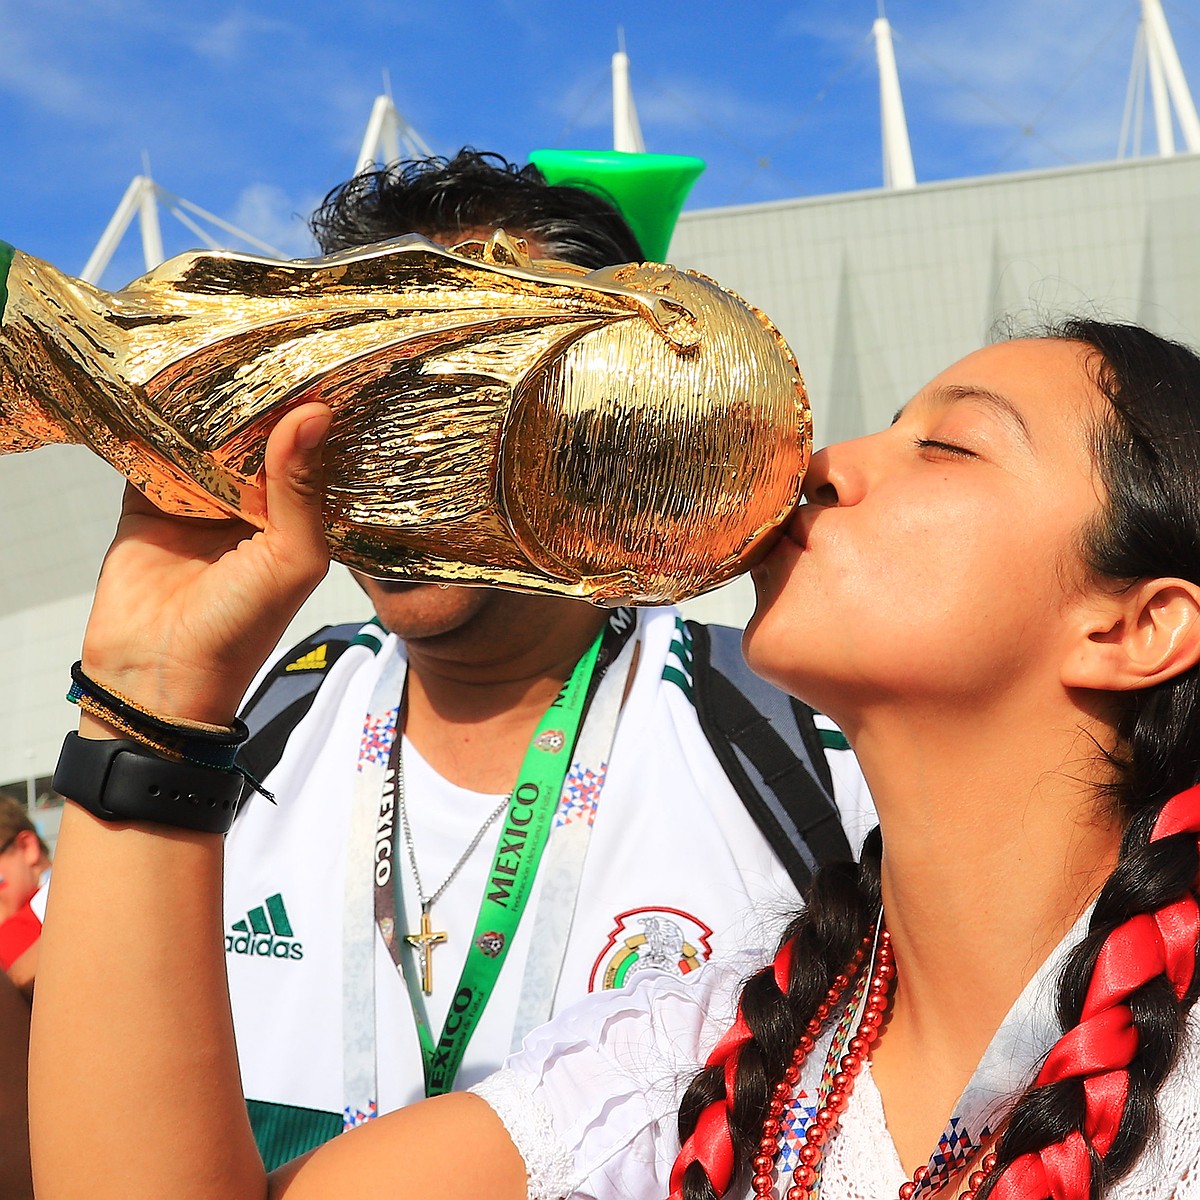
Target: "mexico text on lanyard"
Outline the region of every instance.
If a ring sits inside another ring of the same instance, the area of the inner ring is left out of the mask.
[[[344,937],[345,1120],[351,1126],[376,1115],[377,1085],[374,1046],[374,928],[375,922],[407,988],[421,1048],[427,1095],[450,1091],[469,1041],[487,1004],[529,898],[568,776],[584,751],[599,766],[608,760],[633,655],[636,615],[618,608],[576,667],[535,731],[507,807],[467,958],[440,1036],[436,1036],[427,1019],[422,984],[429,982],[430,955],[441,935],[432,929],[426,906],[420,932],[410,931],[395,873],[400,831],[396,802],[401,741],[397,727],[404,668],[397,655],[391,655],[374,690],[367,726],[374,721],[387,753],[374,755],[375,769],[360,772],[355,798],[346,886],[347,908]],[[540,934],[537,966],[531,961],[518,1007],[517,1025],[538,1024],[548,1016],[581,877],[590,823],[576,822],[585,832],[581,838],[572,825],[556,831],[548,852],[559,870],[554,898],[541,897],[534,920]],[[371,909],[376,921],[351,920],[348,907],[364,912],[363,879],[374,895]]]

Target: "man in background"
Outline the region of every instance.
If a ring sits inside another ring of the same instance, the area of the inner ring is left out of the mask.
[[[31,997],[36,968],[37,942],[40,936],[44,909],[44,887],[49,878],[50,856],[48,848],[30,819],[22,802],[6,793],[0,793],[0,966],[27,997]]]
[[[44,905],[44,887],[50,867],[50,854],[20,799],[0,792],[0,969],[0,1105],[0,1196],[14,1200],[32,1200],[26,1092],[30,1008]]]
[[[243,714],[256,732],[244,758],[279,802],[251,801],[228,837],[225,902],[227,959],[245,1093],[268,1167],[370,1117],[436,1092],[469,1085],[495,1069],[526,1032],[587,991],[627,984],[646,968],[689,974],[715,953],[774,938],[773,919],[795,903],[797,875],[856,846],[871,821],[869,800],[848,749],[823,749],[813,716],[770,688],[778,722],[802,725],[808,741],[786,765],[812,794],[811,835],[782,846],[766,816],[738,792],[739,756],[707,729],[709,663],[719,656],[709,631],[688,626],[674,609],[604,611],[572,599],[483,588],[406,583],[357,575],[376,613],[365,626],[325,630],[285,654],[261,675]],[[622,215],[590,190],[548,186],[534,167],[519,169],[496,157],[465,150],[448,162],[434,159],[361,175],[331,193],[312,223],[326,253],[416,232],[445,245],[487,238],[497,227],[526,242],[531,259],[554,258],[592,269],[643,258]],[[532,835],[532,807],[550,797],[545,843]]]

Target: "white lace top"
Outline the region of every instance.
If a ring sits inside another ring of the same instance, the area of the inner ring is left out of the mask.
[[[740,984],[762,961],[744,955],[734,962],[714,962],[685,979],[664,975],[644,976],[625,991],[593,994],[529,1036],[505,1067],[472,1089],[498,1112],[527,1165],[529,1200],[660,1200],[668,1194],[670,1171],[679,1147],[675,1129],[679,1101],[694,1073],[733,1018]],[[1193,1010],[1179,1061],[1159,1093],[1162,1133],[1109,1195],[1109,1200],[1200,1200],[1200,1016]],[[888,1133],[882,1103],[867,1064],[858,1078],[838,1133],[828,1144],[822,1170],[821,1194],[827,1200],[892,1200],[907,1178]],[[1084,925],[1082,920],[1030,983],[994,1039],[971,1084],[977,1101],[1010,1091],[1015,1063],[1038,1060],[1057,1035],[1044,1027],[1052,1018],[1059,966]],[[807,1060],[789,1122],[806,1124],[826,1056],[820,1046]],[[783,1159],[794,1153],[797,1138],[793,1133],[784,1145]],[[949,1127],[941,1149],[955,1143],[954,1127]]]

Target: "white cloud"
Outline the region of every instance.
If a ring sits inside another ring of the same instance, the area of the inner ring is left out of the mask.
[[[87,71],[72,60],[68,49],[54,44],[52,39],[37,38],[35,29],[23,27],[15,6],[5,5],[0,8],[0,88],[50,115],[95,122],[108,107],[99,98]]]
[[[651,151],[656,134],[714,132],[731,141],[757,144],[777,135],[788,122],[788,112],[782,104],[764,104],[719,83],[683,75],[652,77],[635,69],[631,73],[631,83],[641,128]],[[553,106],[569,124],[567,130],[607,131],[611,131],[612,105],[608,74],[582,77],[554,97]]]
[[[787,118],[784,106],[778,103],[764,103],[750,99],[732,88],[707,80],[678,76],[660,79],[648,78],[638,87],[637,100],[639,114],[645,125],[690,132],[707,128],[741,139],[758,141],[778,133]]]
[[[277,38],[291,31],[290,26],[282,21],[237,10],[213,24],[195,30],[191,39],[192,48],[201,56],[215,62],[229,64],[258,50],[257,42],[264,38]]]
[[[889,0],[887,5],[915,153],[943,154],[945,163],[963,165],[964,154],[982,170],[1004,170],[1112,158],[1117,145],[1138,15],[1136,5],[1127,0],[986,0],[966,5],[959,0]],[[778,23],[779,36],[864,56],[863,72],[874,87],[875,69],[870,33],[874,11],[850,12],[828,4],[794,5]],[[1200,26],[1183,5],[1167,3],[1166,9],[1185,69],[1200,87]]]
[[[288,257],[307,257],[317,253],[314,241],[307,225],[307,217],[318,204],[320,197],[310,196],[297,200],[290,197],[279,187],[268,183],[257,182],[244,187],[239,194],[228,219],[234,225],[280,251]]]
[[[999,169],[1111,157],[1117,144],[1137,17],[1136,8],[1119,0],[1063,0],[1049,5],[1039,0],[1011,0],[1007,4],[957,8],[953,22],[923,17],[897,28],[896,49],[908,108],[963,131],[992,131]]]
[[[843,5],[831,13],[827,5],[816,7],[810,4],[793,10],[781,17],[777,27],[777,36],[784,38],[806,39],[810,38],[851,49],[862,42],[870,33],[869,15],[865,7],[861,13],[853,13],[853,20]]]

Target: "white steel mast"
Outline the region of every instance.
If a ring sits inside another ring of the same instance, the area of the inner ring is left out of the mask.
[[[635,153],[645,153],[645,147],[638,119],[629,78],[629,59],[626,52],[623,29],[618,27],[619,50],[612,55],[613,139],[613,150]]]
[[[1200,120],[1160,0],[1141,0],[1141,16],[1136,39],[1117,157],[1141,154],[1145,107],[1145,91],[1148,82],[1154,120],[1157,148],[1159,156],[1170,156],[1176,153],[1175,120],[1178,124],[1187,152],[1200,153]]]
[[[145,172],[133,178],[80,274],[84,281],[97,285],[132,222],[137,218],[141,237],[144,267],[148,272],[165,260],[158,209],[160,204],[207,248],[214,250],[227,249],[227,245],[211,236],[192,217],[197,217],[236,239],[271,257],[282,259],[287,257],[283,252],[214,214],[160,186],[150,176],[148,163],[144,163]]]
[[[873,24],[873,31],[879,75],[884,186],[893,189],[912,188],[916,182],[915,173],[893,44],[891,27],[880,3],[880,14]]]
[[[389,76],[384,72],[384,93],[375,98],[354,171],[357,174],[378,164],[386,165],[404,158],[412,159],[433,157],[433,151],[418,132],[398,110],[392,97]]]

